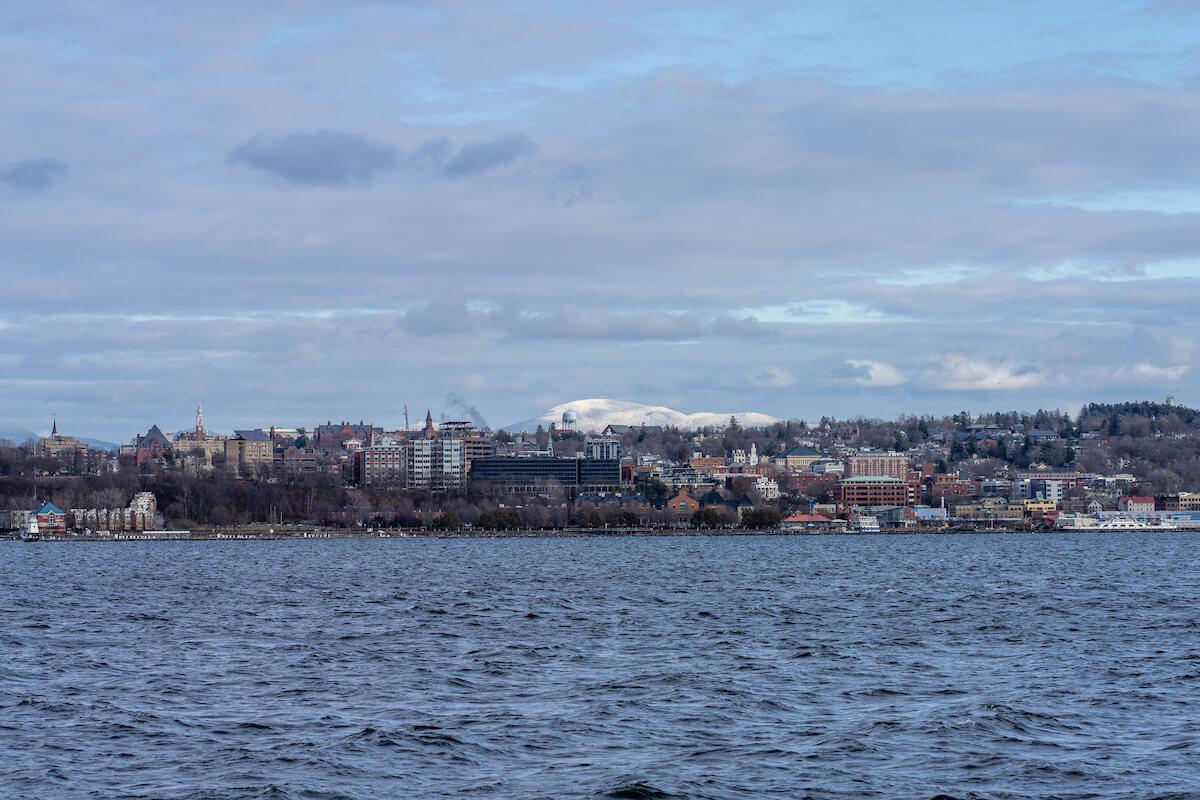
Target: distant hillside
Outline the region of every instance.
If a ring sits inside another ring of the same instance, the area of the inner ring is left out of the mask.
[[[13,423],[0,422],[0,441],[4,441],[21,444],[37,440],[42,435]],[[120,448],[118,444],[104,440],[80,436],[74,436],[77,440],[95,449],[114,451]]]
[[[19,444],[38,438],[36,433],[23,427],[10,423],[0,422],[0,441],[6,441]]]
[[[534,431],[539,425],[547,429],[551,423],[561,426],[564,412],[574,412],[576,419],[576,429],[587,432],[598,432],[609,425],[650,425],[674,427],[687,430],[705,427],[725,428],[733,416],[742,427],[764,427],[780,420],[768,415],[755,412],[706,412],[686,413],[663,407],[610,399],[584,399],[557,405],[536,417],[506,426],[508,431]]]
[[[94,449],[98,450],[117,451],[120,446],[116,443],[87,437],[77,436],[76,439]]]

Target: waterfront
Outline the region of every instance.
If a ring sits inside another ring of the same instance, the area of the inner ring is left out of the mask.
[[[189,798],[608,797],[1141,797],[1193,792],[1200,775],[1200,727],[1194,707],[1200,682],[1200,587],[1192,534],[1129,535],[568,537],[277,542],[129,542],[120,547],[4,544],[0,616],[0,782],[18,796]]]

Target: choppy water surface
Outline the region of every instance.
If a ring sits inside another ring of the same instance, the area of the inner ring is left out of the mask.
[[[883,797],[1194,797],[1200,793],[1200,591],[1194,534],[1127,535],[782,537],[27,544],[0,544],[0,795],[7,797],[283,798],[582,797],[642,798]]]

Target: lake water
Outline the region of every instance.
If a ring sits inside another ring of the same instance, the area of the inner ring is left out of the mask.
[[[0,797],[269,798],[934,798],[1135,798],[1200,796],[1200,535],[1176,534],[942,536],[468,539],[242,542],[0,544]]]

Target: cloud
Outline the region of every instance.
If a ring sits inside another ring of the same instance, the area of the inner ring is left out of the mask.
[[[0,181],[16,189],[32,191],[46,189],[69,172],[67,166],[60,161],[52,158],[42,158],[12,162],[0,167]]]
[[[1043,385],[1047,377],[1040,371],[1030,366],[1016,366],[1009,362],[994,364],[960,355],[951,355],[937,359],[934,377],[944,388],[974,390],[1006,390],[1025,389]]]
[[[561,311],[548,314],[523,313],[506,319],[502,324],[513,338],[539,340],[572,339],[622,341],[685,341],[703,338],[704,326],[698,317],[685,313],[655,312],[614,313],[590,308],[569,307]]]
[[[455,150],[449,139],[442,137],[425,141],[417,146],[409,160],[416,165],[431,168],[448,177],[464,177],[480,173],[531,154],[537,150],[535,143],[523,134],[507,134],[488,140],[470,142]]]
[[[789,371],[777,366],[764,367],[752,377],[753,383],[764,388],[782,389],[794,386],[796,382],[795,378]]]
[[[457,335],[474,332],[478,328],[481,315],[473,314],[465,301],[459,298],[448,298],[435,300],[409,309],[399,316],[396,324],[408,334],[422,336]]]
[[[867,387],[891,387],[900,385],[906,382],[906,378],[900,370],[890,364],[880,361],[861,359],[849,359],[844,362],[845,368],[840,372],[850,382],[857,385]]]
[[[1187,373],[1190,369],[1189,365],[1171,366],[1159,366],[1146,362],[1140,362],[1132,370],[1133,377],[1149,380],[1177,380]]]
[[[267,172],[294,185],[313,187],[319,186],[340,187],[369,184],[379,173],[396,168],[398,161],[396,150],[391,146],[375,142],[357,135],[338,131],[321,130],[313,133],[290,133],[271,140],[257,136],[232,150],[229,155],[232,162]]]
[[[713,332],[720,336],[743,339],[766,338],[777,334],[778,326],[771,326],[750,315],[742,315],[722,314],[715,318],[712,324]]]

